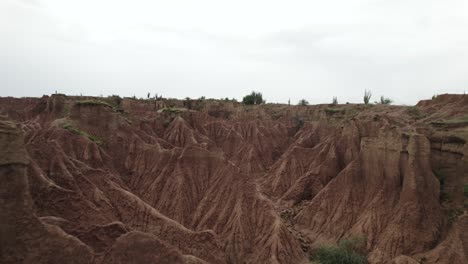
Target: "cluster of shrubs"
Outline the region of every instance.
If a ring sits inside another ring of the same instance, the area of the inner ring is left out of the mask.
[[[74,134],[87,138],[93,142],[99,145],[102,145],[103,143],[104,142],[95,136],[89,134],[84,131],[83,131],[69,123],[65,123],[61,125],[62,128],[67,130],[73,133]]]
[[[365,240],[360,238],[350,238],[352,239],[343,240],[339,241],[338,245],[334,245],[322,246],[317,249],[315,253],[311,259],[312,263],[321,264],[368,264],[367,259],[365,255]]]
[[[251,94],[244,96],[242,102],[246,105],[256,105],[265,104],[266,101],[263,98],[262,93],[253,91],[252,90]]]
[[[251,93],[243,97],[242,102],[245,105],[258,105],[265,104],[266,102],[261,92],[252,91]],[[192,101],[202,101],[207,100],[205,96],[201,96],[198,100],[195,99],[185,98],[184,105],[189,109],[193,108]],[[365,89],[363,100],[364,104],[369,105],[372,97],[371,91]],[[110,106],[109,104],[105,102],[100,101],[94,100],[83,100],[78,102],[78,104],[102,104]],[[375,101],[374,104],[383,104],[388,105],[393,103],[393,100],[387,97],[381,96],[380,98],[380,102]],[[160,100],[164,100],[163,96],[156,93],[153,97],[148,91],[147,95],[147,99]],[[114,100],[117,105],[120,105],[121,98],[117,95],[113,95],[109,98]],[[302,106],[306,106],[310,104],[306,99],[302,99],[296,104]],[[332,105],[338,105],[338,99],[335,95],[332,100]],[[226,97],[220,100],[228,101],[237,102],[234,98],[230,99]],[[132,97],[136,100],[136,95]],[[290,105],[290,99],[287,104]],[[210,100],[216,100],[214,99],[207,99]]]
[[[246,105],[256,105],[262,104],[266,103],[262,96],[262,93],[253,91],[251,94],[244,96],[242,102]],[[371,103],[370,101],[372,97],[372,92],[369,90],[365,90],[363,100],[364,104],[367,105]],[[380,101],[380,102],[375,101],[374,103],[377,104],[382,104],[389,105],[393,103],[393,100],[387,97],[381,96]],[[300,99],[297,105],[304,106],[309,105],[309,102],[305,99]],[[335,95],[332,100],[332,105],[337,105],[338,103],[338,99]],[[290,101],[288,101],[288,105],[290,105]]]

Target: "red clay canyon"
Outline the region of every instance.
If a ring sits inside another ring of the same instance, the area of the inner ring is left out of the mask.
[[[409,264],[418,263],[468,263],[468,95],[446,95],[419,102],[415,107],[361,104],[296,106],[273,104],[250,106],[223,100],[140,100],[114,97],[98,98],[55,95],[38,98],[0,98],[0,263],[282,263],[286,264],[309,263],[317,247],[357,236],[365,241],[364,251],[369,263]]]

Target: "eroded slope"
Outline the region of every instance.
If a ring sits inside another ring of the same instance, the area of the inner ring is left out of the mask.
[[[140,100],[112,98],[87,98],[56,95],[36,99],[0,98],[0,111],[4,116],[1,123],[6,135],[15,135],[14,145],[8,145],[11,136],[2,136],[2,157],[18,157],[19,162],[10,161],[2,163],[2,183],[11,184],[12,179],[26,179],[19,191],[2,194],[5,220],[2,231],[2,256],[5,263],[32,262],[27,246],[48,253],[55,249],[37,245],[38,237],[28,238],[11,234],[15,219],[25,218],[12,211],[20,201],[23,214],[34,223],[27,226],[45,237],[52,237],[57,245],[67,245],[81,256],[71,258],[70,263],[307,263],[317,246],[351,237],[364,237],[369,263],[406,263],[423,260],[429,263],[466,263],[468,241],[465,208],[468,199],[463,187],[468,186],[468,128],[465,119],[468,114],[468,96],[443,95],[433,100],[419,102],[417,107],[345,105],[294,106],[270,105],[247,107],[233,102],[215,101]],[[35,262],[52,263],[70,257],[59,255],[54,259],[41,259]]]

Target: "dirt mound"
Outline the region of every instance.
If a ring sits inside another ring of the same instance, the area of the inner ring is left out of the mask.
[[[273,105],[247,106],[229,101],[201,100],[141,100],[115,97],[99,98],[56,95],[40,98],[0,98],[0,174],[2,182],[1,237],[2,263],[291,263],[308,263],[318,246],[356,237],[365,241],[363,249],[370,263],[468,263],[466,208],[468,204],[468,124],[463,120],[468,114],[468,103],[465,95],[440,95],[432,100],[422,101],[415,107],[379,105],[333,105],[299,106]]]

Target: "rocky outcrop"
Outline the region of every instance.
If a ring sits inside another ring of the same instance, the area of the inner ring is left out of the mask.
[[[0,177],[1,181],[0,190],[0,222],[0,243],[1,247],[0,262],[5,263],[92,263],[93,253],[89,247],[76,238],[67,234],[57,226],[44,223],[33,214],[33,204],[28,187],[28,180],[26,174],[26,168],[28,164],[28,155],[24,147],[22,134],[15,124],[7,121],[0,121]]]
[[[7,263],[59,263],[308,263],[316,247],[352,237],[363,238],[369,263],[467,263],[466,215],[468,176],[468,128],[464,120],[468,113],[465,95],[442,95],[413,107],[393,106],[333,105],[303,106],[265,105],[248,107],[232,102],[205,100],[144,100],[111,98],[85,98],[56,95],[35,99],[0,98],[0,112],[11,121],[0,120],[1,222],[1,261]]]

